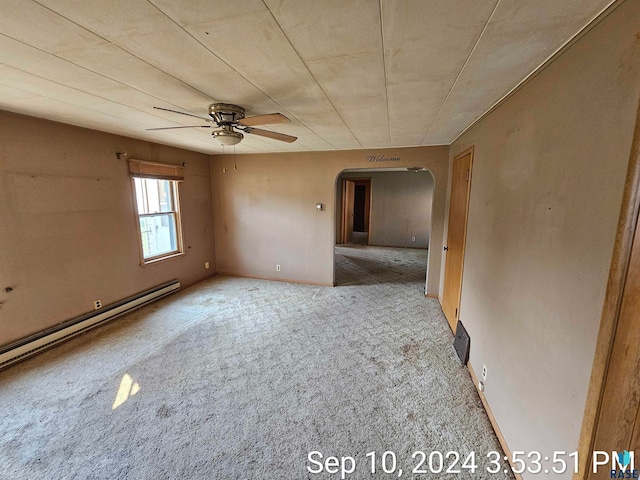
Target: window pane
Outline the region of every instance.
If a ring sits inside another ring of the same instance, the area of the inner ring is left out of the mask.
[[[143,180],[140,178],[134,178],[135,188],[136,199],[138,212],[140,214],[147,213],[144,206],[144,199]]]
[[[172,187],[170,181],[166,180],[158,180],[159,188],[159,198],[160,212],[169,212],[174,210],[173,205]]]
[[[143,255],[145,259],[169,253],[178,251],[175,218],[173,214],[158,214],[148,216],[140,217],[140,228],[142,240],[143,251]]]
[[[144,179],[146,189],[147,197],[147,209],[145,213],[160,213],[159,186],[159,180],[153,179]]]

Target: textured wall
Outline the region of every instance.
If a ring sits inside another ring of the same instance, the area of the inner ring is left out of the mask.
[[[473,144],[475,148],[460,317],[471,336],[471,363],[477,373],[487,364],[486,397],[511,450],[535,451],[576,450],[617,224],[640,87],[640,40],[636,35],[640,21],[639,1],[624,3],[492,113],[457,140],[451,148],[451,158]]]
[[[369,241],[370,245],[422,248],[428,248],[431,226],[431,205],[433,197],[433,177],[430,172],[392,172],[344,172],[340,178],[371,178],[372,185],[371,202],[371,229]],[[337,208],[340,208],[342,190],[338,188]],[[411,241],[414,236],[416,241]]]
[[[343,170],[352,168],[425,167],[431,171],[435,179],[433,208],[431,257],[427,283],[427,292],[437,295],[439,284],[449,147],[415,147],[415,148],[248,155],[212,156],[212,189],[213,193],[217,267],[219,272],[264,278],[272,278],[322,284],[333,284],[334,278],[333,254],[336,235],[336,198],[337,178]],[[326,205],[324,211],[317,212],[315,206],[318,201]],[[276,272],[275,265],[281,264],[281,272]],[[401,160],[381,160],[381,156]],[[379,160],[370,161],[372,155]]]
[[[177,277],[186,286],[211,275],[215,269],[205,270],[203,262],[208,261],[215,267],[209,164],[208,156],[146,142],[0,111],[0,304],[0,346],[93,310],[93,300],[100,299],[106,305]],[[185,179],[181,187],[185,247],[188,253],[184,256],[141,268],[131,182],[126,159],[116,160],[116,151],[128,152],[130,158],[171,163],[186,162]],[[9,294],[4,290],[8,285],[14,289]]]

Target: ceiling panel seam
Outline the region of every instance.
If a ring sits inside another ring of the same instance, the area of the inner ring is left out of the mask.
[[[177,77],[163,70],[152,64],[130,51],[76,22],[44,5],[37,0],[33,0],[36,4],[82,29],[87,32],[99,38],[123,51],[147,65],[165,75],[174,79],[193,91],[207,97],[211,97],[206,93],[201,91]],[[26,43],[12,37],[7,37],[20,42],[33,48],[35,48],[48,54],[66,61],[79,67],[108,79],[119,83],[127,87],[138,91],[174,106],[179,107],[169,101],[161,99],[153,95],[143,91],[133,86],[107,76],[99,72],[96,72],[81,65],[66,59],[55,54]]]
[[[346,128],[360,146],[360,148],[364,148],[360,141],[348,125],[338,110],[325,90],[320,84],[309,68],[306,62],[302,58],[298,51],[295,47],[277,19],[267,4],[263,1],[263,3],[276,24],[297,56],[300,60],[313,80],[320,89],[331,106]],[[327,143],[331,144],[326,138]]]
[[[423,144],[424,142],[438,118],[455,87],[464,70],[468,64],[483,36],[500,3],[502,0],[497,0],[495,5],[477,39],[471,51],[467,57],[463,65],[451,86],[447,94],[427,130],[420,143]]]
[[[187,29],[183,27],[159,7],[148,0],[147,2],[169,19],[173,23],[206,49],[210,53],[217,58],[225,65],[242,77],[247,82],[272,101],[281,109],[285,111],[289,115],[295,119],[298,123],[302,125],[317,136],[325,141],[334,148],[337,147],[316,132],[303,122],[298,119],[293,115],[276,100],[251,81],[240,72],[210,49],[196,37],[190,33]],[[273,15],[267,6],[267,10]]]
[[[379,0],[378,4],[379,8],[379,12],[381,36],[381,51],[383,62],[384,81],[385,89],[385,101],[387,117],[387,123],[389,139],[389,147],[392,147],[391,120],[389,114],[389,104],[388,87],[387,68],[385,50],[384,20],[382,10],[382,1],[384,0]]]
[[[101,96],[72,86],[61,83],[56,81],[13,66],[9,65],[6,67],[41,79],[60,86],[67,89],[79,92],[92,97],[141,112],[160,119],[167,120],[162,117],[158,117],[150,113]],[[145,125],[135,120],[131,120],[109,113],[104,112],[87,107],[89,106],[72,103],[59,98],[45,97],[41,98],[51,98],[59,102],[102,115],[112,117],[128,124],[132,124],[132,123],[140,125],[142,132],[145,126]],[[35,93],[28,90],[24,90],[15,86],[0,82],[0,84],[17,90],[31,93]],[[182,138],[193,139],[192,137],[181,135],[178,133],[172,133],[172,135],[176,135]],[[77,124],[75,124],[81,126],[83,125]]]
[[[33,0],[36,4],[71,23],[83,30],[99,38],[121,50],[161,73],[176,80],[189,89],[202,95],[211,98],[209,94],[201,91],[191,85],[148,62],[127,49],[92,31],[63,15],[42,4],[37,0]],[[88,68],[58,55],[4,34],[0,34],[6,37],[35,49],[77,67],[141,93],[159,101],[181,109],[188,112],[188,110],[179,105],[175,105],[169,100],[165,100],[138,88]],[[167,119],[153,114],[153,112],[140,109],[78,88],[67,85],[15,67],[11,67],[17,70],[77,91],[85,93],[115,104],[124,106],[169,122]],[[270,143],[259,138],[253,140],[269,145]],[[186,138],[193,138],[175,133],[171,134]],[[167,16],[174,23],[176,22],[161,11],[163,15]],[[66,102],[62,102],[70,105],[79,106]],[[308,150],[311,150],[306,145],[302,145]],[[177,120],[174,123],[181,125]],[[126,119],[114,116],[115,118]],[[215,98],[211,100],[215,103]],[[157,7],[149,2],[152,6]]]
[[[177,108],[182,108],[173,104],[169,101],[160,98],[152,94],[139,89],[114,78],[108,76],[76,63],[58,55],[47,51],[33,45],[26,43],[20,40],[0,32],[0,36],[7,38],[50,56],[81,69],[133,90],[159,101],[173,106]],[[134,109],[146,114],[165,120],[165,118],[155,115],[151,112],[137,108],[131,105],[125,104],[109,98],[98,95],[96,93],[85,90],[63,83],[57,81],[20,68],[14,65],[6,64],[6,66],[22,72],[57,84],[71,89],[76,90],[112,103]]]
[[[459,133],[450,141],[449,145],[451,145],[466,132],[472,128],[477,123],[488,115],[500,105],[536,76],[544,70],[556,60],[571,46],[595,26],[603,20],[620,6],[628,0],[611,0],[605,7],[572,36],[550,55],[546,59],[499,99],[495,102]]]

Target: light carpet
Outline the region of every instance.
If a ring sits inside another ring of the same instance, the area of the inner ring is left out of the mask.
[[[333,288],[217,276],[144,308],[0,373],[0,479],[337,479],[340,473],[309,473],[319,467],[307,460],[309,452],[356,459],[355,471],[345,477],[353,479],[392,478],[411,478],[508,479],[510,473],[487,474],[487,452],[502,452],[469,375],[454,353],[451,333],[437,301],[423,296],[427,252],[423,250],[349,246],[336,248],[338,286]],[[464,458],[472,451],[477,454],[478,472],[461,469],[461,474],[411,473],[422,456],[413,452],[456,451]],[[385,474],[379,457],[377,473],[371,474],[367,452],[395,452],[398,466],[392,474]]]

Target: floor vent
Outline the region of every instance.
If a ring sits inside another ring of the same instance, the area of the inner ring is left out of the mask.
[[[463,322],[458,321],[456,329],[456,333],[454,341],[454,347],[463,365],[467,364],[469,356],[470,342],[470,338],[467,332],[462,323]]]
[[[0,349],[0,369],[4,368],[54,346],[79,334],[103,324],[142,306],[179,290],[181,283],[177,280],[173,280],[95,311],[65,322],[57,326],[8,345]]]

